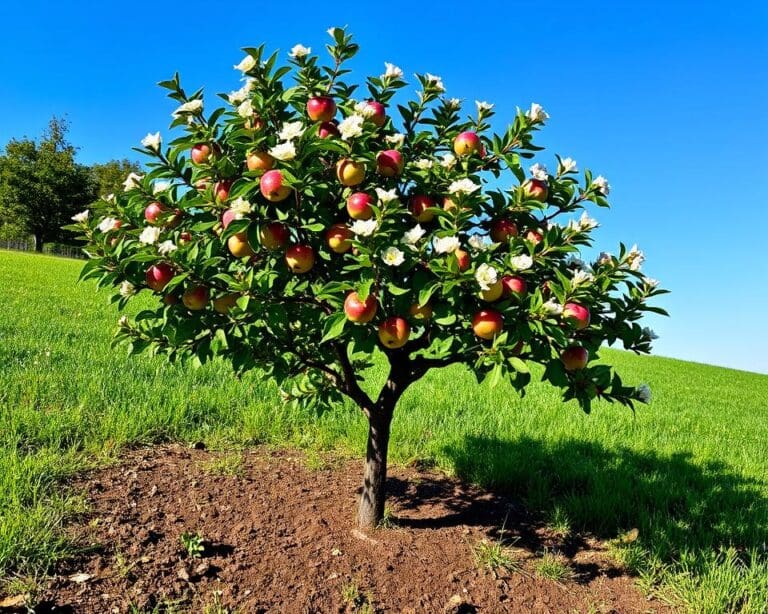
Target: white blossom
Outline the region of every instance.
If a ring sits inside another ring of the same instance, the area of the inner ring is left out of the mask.
[[[416,160],[414,164],[418,169],[423,170],[430,170],[433,166],[433,161],[427,158],[421,158]]]
[[[447,101],[448,106],[452,108],[453,109],[457,110],[460,108],[461,104],[461,100],[457,98],[452,98]]]
[[[574,287],[588,283],[592,282],[594,280],[594,276],[590,273],[582,269],[578,269],[580,270],[575,271],[571,280],[572,287]]]
[[[456,251],[460,246],[459,238],[454,236],[449,236],[447,237],[435,237],[433,240],[433,246],[434,250],[437,254],[450,253]]]
[[[584,211],[581,216],[579,220],[579,225],[581,230],[590,230],[595,228],[598,226],[598,222],[594,219],[590,217],[586,211]]]
[[[529,168],[529,170],[533,178],[542,181],[548,181],[548,171],[546,167],[540,163],[536,163]]]
[[[160,149],[161,141],[161,136],[159,131],[153,134],[149,133],[143,138],[141,142],[142,146],[154,151],[158,151]]]
[[[648,327],[643,327],[642,332],[643,336],[651,340],[654,340],[659,338],[657,334],[652,329]]]
[[[195,114],[201,112],[203,107],[203,101],[200,99],[193,99],[179,106],[173,113],[173,117],[178,117],[182,115],[189,114]]]
[[[177,250],[177,247],[172,240],[166,240],[158,245],[158,251],[160,255],[166,256],[176,250]]]
[[[385,141],[395,147],[401,147],[405,139],[405,135],[401,133],[394,133],[396,134],[386,136]]]
[[[559,165],[559,173],[564,174],[577,171],[577,165],[576,161],[569,157],[560,160]]]
[[[390,266],[398,266],[404,262],[404,256],[403,252],[394,246],[390,246],[382,252],[382,259],[384,263]]]
[[[425,234],[425,230],[418,224],[416,226],[409,230],[404,233],[403,238],[404,243],[411,246],[415,245]]]
[[[483,114],[485,112],[493,110],[494,105],[490,103],[483,101],[475,100],[477,110],[479,114]]]
[[[497,283],[498,279],[498,272],[493,266],[483,263],[478,266],[475,274],[475,278],[482,290],[486,291],[490,289],[490,287]]]
[[[484,251],[490,248],[492,244],[487,238],[488,237],[475,234],[468,239],[468,243],[470,247],[479,252]]]
[[[626,261],[632,271],[639,271],[645,259],[643,252],[639,250],[635,243],[626,257]]]
[[[552,315],[558,315],[562,314],[563,306],[551,299],[543,304],[542,307],[545,312]]]
[[[466,178],[452,182],[447,189],[450,194],[471,194],[482,187],[471,180]]]
[[[442,160],[440,161],[440,165],[445,168],[449,170],[454,167],[457,161],[456,157],[451,153],[446,153],[442,156]]]
[[[229,103],[233,105],[237,105],[245,101],[249,93],[254,87],[254,78],[248,78],[243,86],[238,90],[230,92],[228,96]]]
[[[172,185],[170,181],[159,180],[154,182],[152,186],[152,190],[154,195],[159,194],[168,190]]]
[[[403,76],[403,71],[397,66],[391,63],[385,62],[385,72],[381,76],[382,79],[401,79]]]
[[[592,180],[592,186],[596,188],[602,195],[607,196],[610,192],[610,186],[606,178],[601,175]]]
[[[336,27],[330,27],[327,31],[327,32],[331,37],[335,37],[335,35],[336,31],[340,28]]]
[[[115,193],[109,193],[104,199],[106,202],[115,204],[114,203],[116,202],[116,198],[114,194]]]
[[[427,73],[424,76],[426,80],[432,87],[440,92],[444,92],[445,88],[441,78],[438,76]]]
[[[123,315],[119,318],[118,322],[118,326],[122,328],[127,328],[129,325],[129,320],[127,316]]]
[[[646,286],[650,288],[655,288],[660,284],[659,280],[653,278],[647,277],[643,277],[643,281]]]
[[[246,119],[252,117],[255,113],[255,111],[251,100],[245,100],[239,104],[237,108],[237,112],[239,116]]]
[[[135,286],[130,282],[126,280],[122,282],[119,291],[120,295],[126,298],[133,296],[136,292]]]
[[[346,118],[339,123],[338,128],[343,140],[348,140],[362,135],[363,131],[364,117],[361,115],[355,114]]]
[[[274,158],[283,161],[293,160],[296,156],[296,149],[293,143],[289,142],[285,142],[277,145],[270,149],[268,153]]]
[[[246,55],[239,64],[234,66],[234,69],[238,70],[244,73],[251,71],[256,65],[256,61],[254,57],[250,55]]]
[[[524,254],[512,257],[509,261],[511,268],[518,270],[526,270],[532,267],[533,263],[533,259],[528,254]]]
[[[376,113],[376,109],[369,105],[367,101],[360,101],[354,103],[353,107],[355,114],[367,119],[371,117]]]
[[[385,190],[376,186],[375,191],[379,203],[383,205],[398,200],[397,189]]]
[[[644,403],[650,403],[652,397],[650,387],[646,384],[642,384],[637,387],[636,392],[636,396],[638,400]]]
[[[106,233],[118,227],[118,220],[113,217],[104,217],[97,227],[100,232]]]
[[[289,141],[299,137],[303,134],[305,128],[301,121],[291,122],[283,123],[280,131],[278,134],[278,138],[284,141]]]
[[[289,56],[298,59],[306,56],[311,53],[311,47],[306,47],[301,44],[296,44],[289,53]]]
[[[148,245],[156,243],[159,239],[161,233],[161,229],[157,227],[151,226],[147,226],[142,232],[139,237],[139,242]]]
[[[377,219],[371,219],[367,220],[356,220],[350,227],[350,229],[355,235],[365,237],[371,236],[375,231],[378,225]]]
[[[612,262],[613,255],[609,252],[601,252],[598,257],[598,263],[603,265],[608,264]]]
[[[526,112],[526,116],[533,122],[536,123],[543,122],[549,118],[549,115],[545,111],[541,105],[537,103],[532,103],[530,109]]]
[[[140,187],[140,181],[144,176],[131,172],[123,183],[124,191],[130,190],[134,188]]]
[[[252,211],[252,204],[247,200],[242,197],[239,197],[230,204],[229,209],[234,213],[234,219],[242,219],[246,215]]]

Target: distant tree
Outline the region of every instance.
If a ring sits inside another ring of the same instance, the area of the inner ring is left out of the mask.
[[[34,236],[36,251],[41,251],[45,242],[70,240],[71,234],[60,229],[73,215],[97,198],[96,182],[89,167],[75,162],[76,148],[66,140],[69,124],[63,119],[54,117],[50,120],[47,130],[39,141],[27,138],[13,139],[6,145],[0,156],[0,226],[15,228],[24,233]]]
[[[104,198],[111,194],[116,194],[123,191],[123,185],[127,176],[131,173],[139,173],[142,169],[141,164],[127,159],[121,160],[111,160],[102,164],[94,164],[91,168],[98,186],[98,198]]]

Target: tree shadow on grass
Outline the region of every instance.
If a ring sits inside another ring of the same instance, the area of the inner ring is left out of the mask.
[[[391,482],[391,491],[399,509],[404,512],[399,523],[416,528],[435,528],[463,524],[488,527],[489,535],[496,535],[503,524],[507,535],[518,537],[522,546],[537,550],[543,547],[537,529],[543,526],[543,519],[554,510],[569,520],[573,529],[603,538],[613,538],[628,530],[637,529],[643,544],[664,559],[686,550],[697,550],[729,545],[744,549],[761,548],[768,540],[768,502],[765,483],[736,473],[724,463],[694,463],[688,452],[667,456],[624,448],[608,449],[597,443],[572,439],[546,442],[524,437],[512,441],[489,437],[472,436],[443,451],[459,478],[482,486],[484,490],[460,486],[438,478],[415,485],[395,480]],[[572,542],[566,548],[578,549],[580,544]]]

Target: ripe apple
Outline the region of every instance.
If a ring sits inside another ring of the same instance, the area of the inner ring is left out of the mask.
[[[587,364],[589,360],[589,355],[588,350],[581,346],[574,345],[569,347],[562,352],[560,357],[564,366],[567,371],[574,371],[583,369]]]
[[[265,126],[265,122],[260,116],[254,116],[246,119],[244,123],[244,128],[251,131],[258,132],[262,130]]]
[[[541,202],[545,202],[547,200],[548,192],[548,187],[546,182],[538,179],[528,179],[523,185],[524,192],[527,199]]]
[[[328,138],[337,137],[341,135],[338,129],[337,124],[331,121],[320,123],[318,127],[318,136],[323,139]]]
[[[194,187],[200,192],[205,192],[211,184],[211,179],[209,178],[198,179],[194,184]]]
[[[373,201],[372,197],[368,194],[363,192],[356,192],[347,197],[347,210],[350,217],[356,220],[367,220],[371,218],[373,214],[373,211],[370,205]]]
[[[152,202],[145,208],[144,213],[144,217],[150,224],[155,225],[159,223],[159,218],[168,210],[161,203],[157,202]]]
[[[307,102],[306,106],[307,114],[312,121],[319,122],[317,121],[323,122],[330,121],[336,113],[336,104],[332,98],[328,96],[316,96],[310,98]]]
[[[213,194],[216,201],[220,202],[224,202],[228,200],[231,187],[234,181],[230,179],[225,179],[217,182],[214,186],[214,190]]]
[[[268,171],[272,169],[274,165],[274,158],[269,153],[262,151],[251,151],[246,158],[246,164],[249,171]]]
[[[289,228],[280,222],[271,222],[271,223],[261,226],[259,230],[259,240],[262,246],[269,250],[275,251],[283,248],[288,243],[290,236]]]
[[[281,170],[268,170],[262,176],[260,180],[260,190],[263,196],[271,202],[280,202],[288,198],[292,192],[292,188],[285,184]]]
[[[425,195],[413,195],[410,199],[410,208],[411,212],[418,222],[431,222],[434,218],[434,213],[430,211],[425,211],[425,210],[436,206],[434,199]]]
[[[490,237],[496,243],[508,243],[509,238],[518,236],[518,229],[515,223],[506,219],[498,219],[493,222],[491,226]]]
[[[459,248],[455,250],[454,254],[455,254],[458,264],[459,271],[464,272],[469,268],[471,262],[469,254],[467,251]]]
[[[241,258],[253,256],[255,252],[253,250],[248,241],[247,234],[244,232],[240,232],[229,237],[227,241],[227,245],[232,255],[237,258]]]
[[[586,328],[590,322],[590,311],[585,307],[576,303],[565,303],[562,314],[564,319],[571,324],[578,330]]]
[[[526,295],[527,289],[526,281],[520,277],[509,275],[502,276],[501,282],[503,286],[505,296],[514,296],[520,299]]]
[[[535,230],[529,230],[526,234],[526,240],[534,244],[535,245],[540,243],[543,239],[543,235],[539,231]]]
[[[423,321],[430,320],[433,315],[433,310],[430,304],[428,303],[422,306],[417,303],[415,303],[410,306],[409,311],[409,315],[415,320]]]
[[[346,158],[337,162],[336,169],[336,175],[342,185],[349,187],[359,185],[365,179],[365,165],[361,162],[356,162],[350,159]]]
[[[156,292],[161,292],[174,276],[175,274],[173,268],[167,263],[161,262],[148,268],[146,272],[146,283],[148,287]]]
[[[325,236],[328,244],[331,250],[339,254],[347,252],[352,246],[352,239],[354,235],[350,229],[344,224],[339,223],[331,226],[327,231]]]
[[[285,259],[289,268],[293,273],[300,274],[306,273],[313,268],[315,259],[314,251],[312,247],[304,245],[292,245],[286,250]]]
[[[378,304],[376,299],[373,295],[369,294],[365,301],[361,301],[357,293],[353,291],[347,295],[344,304],[344,311],[348,320],[357,323],[367,323],[371,321],[376,314],[378,308]]]
[[[475,132],[468,131],[461,133],[455,137],[453,144],[454,153],[459,156],[467,156],[480,151],[482,144],[479,137]]]
[[[235,221],[237,213],[231,209],[226,209],[223,213],[221,217],[221,223],[224,229],[226,229],[232,221]]]
[[[396,316],[388,318],[379,324],[378,331],[379,340],[384,346],[391,349],[395,349],[403,347],[407,343],[410,333],[410,327],[407,321],[403,317]]]
[[[176,295],[172,294],[167,294],[162,298],[162,302],[167,305],[173,305],[178,304],[179,300],[179,299]]]
[[[403,170],[404,164],[403,158],[399,151],[395,150],[386,150],[379,153],[376,158],[377,169],[380,174],[386,177],[393,177],[401,174]]]
[[[192,234],[186,231],[184,231],[180,233],[179,238],[179,245],[186,245],[192,241]]]
[[[189,309],[195,311],[204,309],[208,302],[209,298],[209,291],[205,286],[201,286],[194,286],[185,291],[182,297],[183,304]]]
[[[229,312],[231,308],[235,306],[238,299],[240,295],[234,294],[227,294],[220,296],[213,301],[213,306],[215,311],[225,315]]]
[[[472,327],[475,335],[482,339],[488,340],[492,339],[502,331],[503,327],[503,316],[498,312],[492,309],[482,309],[475,314],[472,320]]]
[[[220,148],[216,143],[212,146],[207,143],[198,143],[192,147],[190,156],[194,164],[201,165],[209,162],[220,153]]]
[[[490,286],[488,290],[480,290],[480,298],[487,302],[493,302],[497,300],[502,296],[504,288],[501,280],[498,280],[497,282]]]
[[[386,121],[386,109],[384,105],[377,101],[370,100],[366,104],[366,108],[370,113],[368,119],[378,127],[382,127]]]

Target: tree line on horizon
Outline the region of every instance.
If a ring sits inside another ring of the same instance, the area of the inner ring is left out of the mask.
[[[69,125],[66,119],[53,116],[39,139],[26,137],[12,138],[0,151],[0,240],[34,239],[35,251],[41,252],[46,243],[76,244],[72,233],[61,229],[71,222],[71,217],[97,200],[122,189],[122,184],[128,173],[141,171],[141,164],[124,158],[91,165],[80,164],[76,159],[78,148],[67,140]]]

